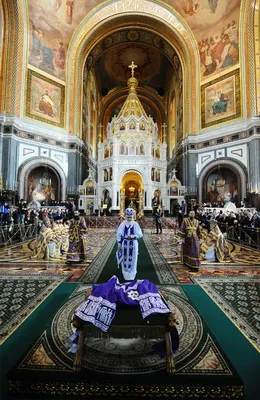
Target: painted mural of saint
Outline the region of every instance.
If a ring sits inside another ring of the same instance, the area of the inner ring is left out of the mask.
[[[229,99],[221,92],[219,96],[220,97],[217,97],[212,107],[213,111],[213,115],[215,115],[219,114],[224,113],[227,111],[227,107],[229,102]]]
[[[74,0],[66,0],[66,22],[67,24],[71,24],[72,22],[73,14],[73,10]],[[52,0],[53,5],[52,8],[53,12],[57,13],[57,12],[60,8],[61,7],[64,0]]]
[[[86,186],[86,194],[89,195],[93,195],[94,193],[94,182],[92,181],[88,181],[87,185]]]
[[[56,51],[55,64],[58,68],[63,69],[65,68],[66,53],[63,42],[59,42],[58,45],[58,49]]]
[[[172,196],[176,196],[178,192],[178,183],[177,181],[173,181],[172,183],[171,181],[170,190],[170,195]]]
[[[41,111],[46,115],[51,116],[49,117],[54,117],[56,113],[56,109],[54,103],[49,94],[49,90],[47,89],[45,89],[43,94],[40,98],[39,103],[39,110]]]
[[[217,8],[218,2],[218,0],[208,0],[209,8],[210,6],[211,13],[215,13]]]
[[[38,29],[33,23],[32,28],[32,41],[31,56],[33,57],[40,58],[41,54],[42,40],[42,33],[40,29]]]
[[[53,61],[54,59],[53,49],[51,48],[45,43],[41,48],[41,58],[42,60],[39,65],[39,68],[43,69],[45,72],[49,73],[53,73],[55,68],[54,65]]]
[[[215,58],[214,56],[214,52],[210,52],[208,49],[205,60],[205,70],[203,74],[205,76],[209,75],[215,71],[217,67],[217,63]]]
[[[52,9],[55,14],[61,6],[63,1],[64,0],[52,0]]]
[[[45,184],[43,181],[43,183],[39,185],[39,183],[36,187],[32,192],[31,195],[33,201],[37,201],[41,203],[43,201],[55,201],[55,188],[48,184]]]
[[[129,155],[135,155],[135,144],[134,143],[130,143],[129,150]]]
[[[119,153],[120,155],[124,155],[125,153],[125,147],[124,143],[122,143],[120,144]]]
[[[145,152],[144,143],[141,143],[140,146],[140,155],[145,155]]]

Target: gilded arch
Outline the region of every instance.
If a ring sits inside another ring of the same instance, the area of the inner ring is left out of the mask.
[[[105,36],[107,31],[117,29],[123,26],[131,26],[133,15],[135,24],[139,26],[144,26],[154,30],[156,21],[157,32],[164,32],[164,38],[170,45],[174,44],[183,66],[184,94],[185,99],[184,120],[188,122],[185,128],[185,133],[194,133],[199,130],[198,121],[195,117],[199,110],[199,65],[197,45],[195,40],[190,30],[187,25],[174,9],[168,6],[146,0],[141,2],[136,0],[126,0],[118,2],[114,1],[104,6],[98,7],[84,19],[75,33],[68,54],[67,82],[68,86],[67,110],[72,110],[67,120],[68,129],[76,134],[80,132],[82,84],[82,73],[85,61],[88,54],[101,38]],[[191,99],[196,92],[196,98]]]
[[[122,182],[124,182],[130,178],[132,179],[137,176],[139,177],[138,181],[141,182],[142,182],[144,178],[142,174],[139,170],[135,169],[131,169],[127,168],[122,172],[121,178]]]

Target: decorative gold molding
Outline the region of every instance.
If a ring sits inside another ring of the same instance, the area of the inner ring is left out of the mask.
[[[20,116],[20,109],[23,67],[22,69],[23,61],[24,37],[25,22],[24,21],[25,7],[23,1],[9,0],[3,0],[2,2],[4,13],[4,25],[3,58],[2,80],[3,84],[3,88],[0,94],[0,106],[3,113]]]
[[[256,84],[256,115],[260,115],[260,0],[256,0],[255,6],[254,23],[254,31],[255,47],[254,52],[255,50],[255,58],[256,62],[255,66]]]
[[[0,22],[0,111],[4,110],[3,109],[3,101],[4,81],[4,75],[3,70],[4,72],[4,66],[6,63],[5,59],[6,55],[6,52],[4,52],[5,46],[6,37],[7,31],[3,28],[6,27],[5,13],[4,12],[3,4],[0,1],[0,13],[1,17]]]
[[[245,117],[250,117],[256,114],[256,109],[257,105],[256,100],[256,68],[257,58],[259,59],[259,19],[258,21],[258,50],[257,52],[257,37],[254,36],[255,32],[254,25],[254,18],[257,13],[258,11],[258,18],[259,18],[259,0],[254,0],[250,1],[242,0],[241,4],[240,25],[240,29],[241,33],[244,32],[244,37],[240,37],[240,46],[243,42],[244,48],[244,54],[242,55],[244,59],[244,64],[241,63],[241,80],[245,80],[240,82],[243,89],[242,95],[244,98],[246,110],[244,109]],[[257,12],[257,1],[258,3],[258,10]],[[256,54],[258,51],[258,56],[258,58]]]
[[[47,78],[54,82],[56,82],[64,86],[65,84],[66,83],[62,80],[36,67],[32,65],[29,65],[28,68],[29,70],[34,71],[40,75]]]
[[[198,107],[199,96],[197,85],[199,77],[199,60],[196,41],[188,27],[181,23],[179,16],[175,10],[162,3],[145,0],[124,0],[110,2],[98,7],[83,20],[75,34],[72,40],[68,55],[68,68],[67,72],[68,92],[68,99],[67,110],[71,111],[67,121],[69,131],[80,134],[82,79],[82,73],[84,64],[87,56],[97,43],[110,32],[121,27],[132,26],[155,31],[168,42],[171,47],[173,47],[179,56],[183,68],[184,94],[185,101],[184,108],[184,121],[188,124],[184,127],[185,133],[194,133],[198,130],[196,114]]]

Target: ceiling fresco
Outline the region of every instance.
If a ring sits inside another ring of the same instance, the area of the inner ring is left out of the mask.
[[[135,72],[135,76],[139,81],[143,83],[149,81],[153,77],[159,73],[162,62],[162,57],[159,51],[151,47],[147,47],[147,45],[129,43],[131,44],[123,44],[113,48],[108,52],[106,54],[104,60],[104,64],[108,73],[116,80],[122,82],[126,82],[129,76],[129,65],[133,60],[138,67]]]
[[[114,87],[119,86],[126,86],[127,81],[131,75],[131,71],[129,66],[133,60],[137,66],[133,75],[138,79],[140,85],[144,86],[148,86],[152,88],[157,92],[159,91],[161,94],[164,89],[166,76],[167,71],[171,68],[171,64],[167,58],[161,54],[159,50],[153,47],[138,43],[125,43],[112,48],[100,57],[95,64],[95,67],[98,71],[100,80],[104,88],[108,91]]]
[[[175,9],[190,27],[198,44],[201,66],[201,76],[202,80],[220,73],[239,62],[239,49],[238,32],[241,0],[167,0],[163,2]],[[104,2],[99,0],[28,0],[29,14],[29,64],[61,80],[65,80],[66,57],[70,41],[75,30],[80,23],[91,10]],[[124,52],[124,45],[119,49],[115,49],[106,60],[106,68],[120,80],[124,80],[126,72],[122,69]],[[135,48],[134,53],[139,59],[139,64],[144,66],[143,70],[139,69],[140,79],[145,81],[145,76],[150,74],[153,69],[158,73],[158,67],[157,63],[153,66],[148,64],[150,59],[160,58],[160,54],[152,54],[154,50],[148,49],[143,53]],[[121,60],[116,65],[117,57]],[[129,47],[127,53],[130,57]],[[111,70],[113,62],[115,63]]]

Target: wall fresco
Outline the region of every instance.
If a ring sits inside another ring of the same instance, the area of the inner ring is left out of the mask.
[[[32,118],[58,126],[63,126],[64,122],[64,89],[63,85],[60,85],[51,80],[44,77],[31,70],[28,70],[28,85],[27,89],[26,110],[26,115]]]
[[[238,180],[234,172],[226,168],[222,168],[222,170],[213,171],[209,176],[206,183],[207,189],[207,200],[214,206],[218,205],[222,205],[222,206],[226,203],[230,201],[234,203],[238,206]]]
[[[190,27],[198,43],[201,65],[201,76],[202,80],[210,76],[217,74],[238,63],[239,57],[238,31],[240,7],[241,0],[224,1],[218,0],[165,0],[164,2],[174,8],[186,21]],[[66,59],[67,52],[71,38],[75,30],[82,20],[93,8],[102,3],[102,1],[94,0],[90,1],[84,0],[45,0],[43,4],[42,0],[28,0],[30,25],[29,42],[29,64],[63,80],[65,79]]]
[[[216,79],[201,87],[201,99],[202,103],[201,107],[202,113],[202,127],[210,126],[222,122],[239,117],[241,114],[240,86],[239,79],[239,70],[237,70],[233,73],[231,73],[221,78]]]
[[[37,201],[40,203],[44,203],[45,205],[49,205],[53,202],[59,200],[59,183],[56,174],[51,170],[44,167],[39,167],[32,170],[28,178],[28,185],[27,200],[28,202],[33,201]]]
[[[164,2],[173,7],[186,21],[190,27],[197,41],[200,55],[201,75],[202,80],[214,75],[221,73],[239,62],[239,21],[241,0],[234,0],[230,1],[220,0],[166,0]]]
[[[29,14],[29,64],[35,66],[43,71],[60,79],[65,81],[66,58],[69,45],[72,36],[75,30],[82,20],[89,12],[93,8],[102,2],[95,0],[90,1],[86,0],[28,0]]]

